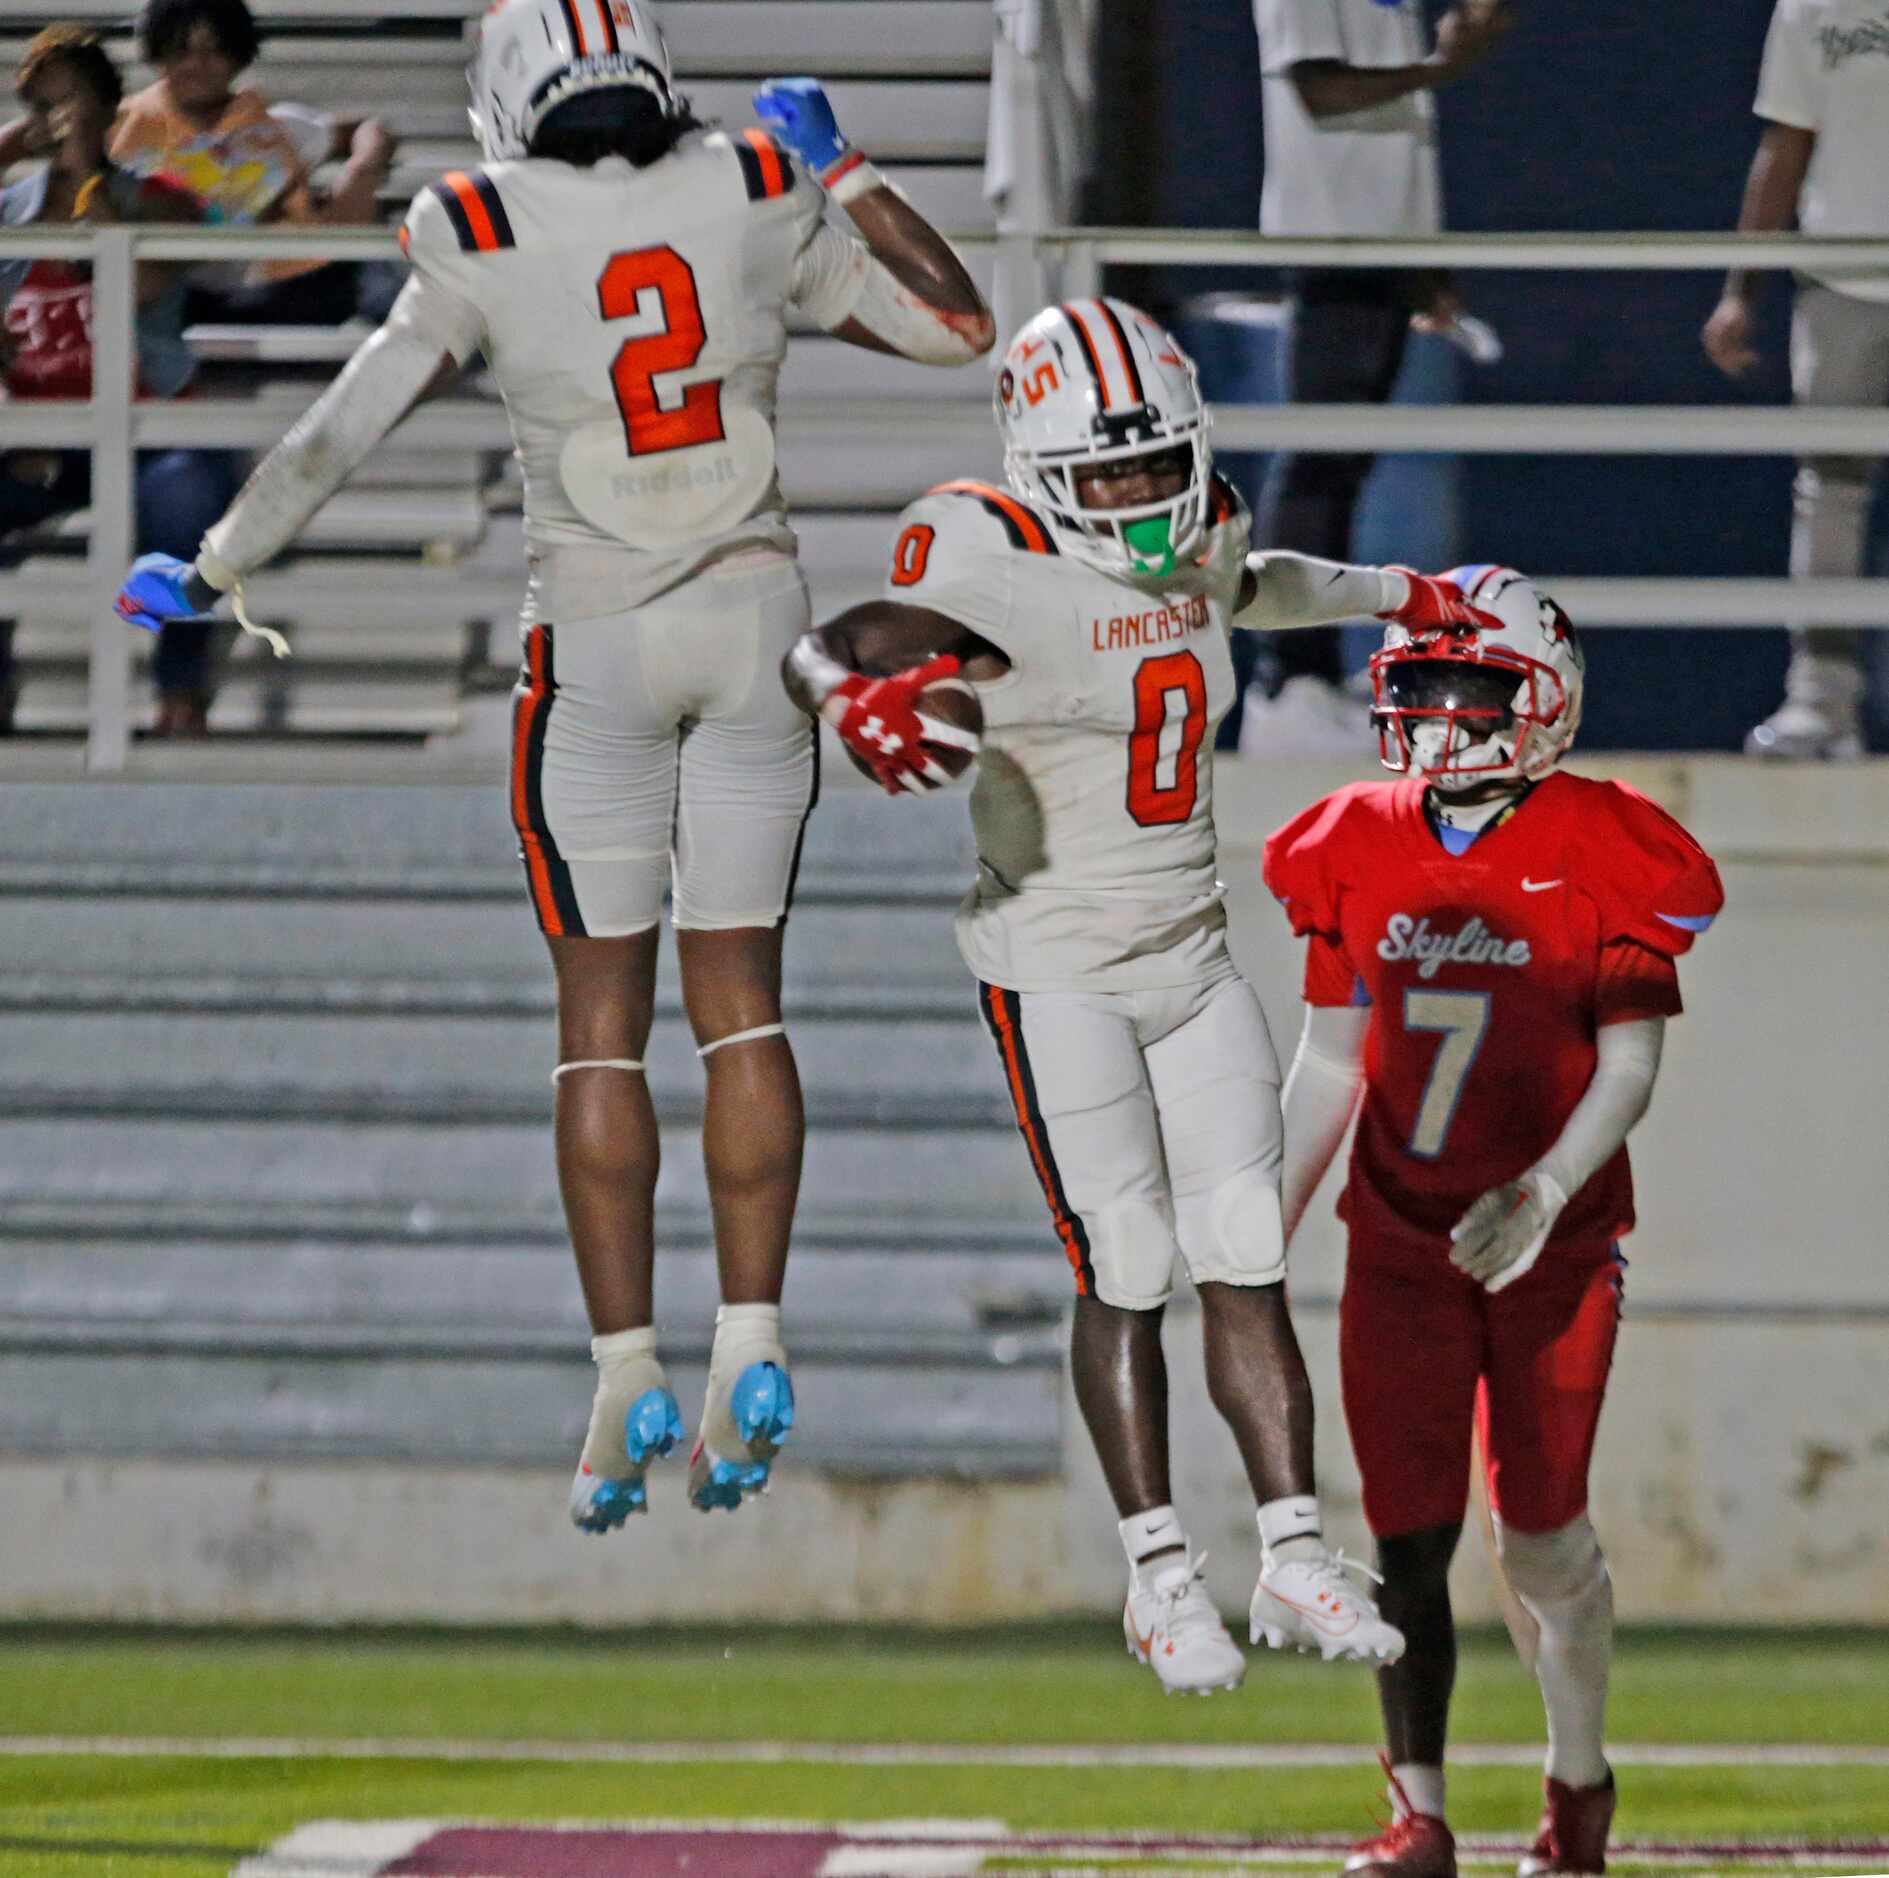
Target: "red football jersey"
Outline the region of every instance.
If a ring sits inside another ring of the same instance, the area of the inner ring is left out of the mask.
[[[1353,785],[1324,799],[1274,834],[1265,848],[1264,878],[1309,946],[1304,996],[1311,1005],[1369,1004],[1364,1097],[1340,1213],[1350,1224],[1353,1259],[1430,1269],[1449,1253],[1449,1230],[1481,1192],[1519,1176],[1553,1144],[1593,1076],[1599,1026],[1681,1011],[1675,962],[1718,912],[1724,896],[1713,861],[1670,816],[1629,786],[1554,773],[1459,856],[1448,852],[1424,813],[1422,779]],[[1547,1251],[1597,1257],[1634,1223],[1631,1175],[1625,1148],[1572,1196]]]

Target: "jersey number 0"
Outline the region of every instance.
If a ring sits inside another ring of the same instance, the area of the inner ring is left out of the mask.
[[[1135,724],[1131,734],[1127,805],[1131,817],[1143,827],[1185,823],[1192,815],[1198,798],[1198,754],[1206,726],[1206,680],[1195,653],[1183,651],[1142,660],[1134,679]]]
[[[662,409],[654,382],[655,376],[686,371],[695,365],[707,341],[694,274],[688,262],[671,247],[665,245],[614,254],[596,283],[600,312],[606,321],[635,317],[642,308],[642,294],[654,290],[662,310],[662,329],[625,340],[612,363],[612,386],[624,424],[627,450],[634,457],[724,440],[720,379],[684,387],[679,407]]]

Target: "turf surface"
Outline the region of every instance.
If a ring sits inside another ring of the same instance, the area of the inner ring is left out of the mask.
[[[502,1740],[1031,1744],[1374,1742],[1371,1679],[1359,1670],[1255,1653],[1245,1690],[1205,1702],[1164,1699],[1103,1624],[940,1635],[831,1629],[790,1632],[231,1634],[0,1631],[0,1732],[10,1736],[399,1737]],[[309,1819],[386,1817],[840,1819],[963,1816],[1066,1831],[1135,1828],[1269,1835],[1368,1831],[1377,1782],[1360,1769],[1225,1770],[764,1765],[598,1766],[410,1760],[131,1758],[73,1755],[0,1759],[0,1871],[7,1878],[210,1878]],[[1752,1634],[1703,1632],[1627,1634],[1617,1664],[1612,1734],[1619,1742],[1889,1745],[1889,1633]],[[1618,1835],[1638,1840],[1843,1839],[1889,1836],[1889,1767],[1637,1767],[1624,1776]],[[1539,1701],[1500,1636],[1465,1641],[1456,1728],[1463,1741],[1531,1743],[1540,1737]],[[1526,1768],[1472,1768],[1452,1773],[1452,1817],[1459,1830],[1524,1836],[1536,1812],[1537,1778]]]

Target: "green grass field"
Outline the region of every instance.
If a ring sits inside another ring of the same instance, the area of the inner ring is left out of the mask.
[[[1241,1841],[1363,1835],[1380,1785],[1366,1753],[1376,1737],[1371,1681],[1364,1671],[1255,1652],[1244,1690],[1204,1701],[1164,1698],[1103,1622],[952,1634],[839,1629],[578,1633],[215,1633],[1,1630],[0,1873],[21,1878],[217,1878],[311,1820],[997,1821],[1017,1834],[1235,1836]],[[1889,1839],[1889,1753],[1843,1762],[1843,1750],[1889,1749],[1889,1633],[1761,1634],[1701,1631],[1626,1634],[1617,1665],[1611,1734],[1621,1750],[1619,1840],[1648,1847],[1618,1869],[1860,1872],[1889,1866],[1837,1851],[1749,1858],[1695,1848]],[[1466,1748],[1533,1747],[1541,1730],[1535,1692],[1501,1636],[1468,1639],[1457,1696],[1457,1738]],[[1539,1776],[1522,1757],[1482,1755],[1452,1772],[1452,1824],[1511,1844],[1533,1831]],[[976,1871],[1225,1872],[1260,1869],[1239,1851],[993,1846]],[[1208,1750],[1350,1743],[1355,1755],[1309,1766],[1216,1764]],[[1334,1870],[1332,1853],[1284,1847],[1268,1869]],[[660,1763],[572,1758],[654,1744],[685,1744]],[[1071,1766],[1020,1765],[1010,1749],[1068,1748]],[[910,1747],[906,1761],[859,1765],[851,1748]],[[1744,1746],[1809,1749],[1783,1764],[1724,1752]],[[825,1759],[765,1759],[758,1743],[783,1743]],[[1142,1764],[1102,1764],[1094,1749],[1141,1750]],[[716,1873],[712,1849],[686,1869]]]

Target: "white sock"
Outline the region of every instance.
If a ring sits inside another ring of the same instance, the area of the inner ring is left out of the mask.
[[[622,1478],[634,1469],[625,1441],[625,1415],[638,1399],[651,1388],[666,1387],[666,1378],[657,1355],[657,1333],[652,1326],[592,1337],[591,1350],[598,1374],[590,1423],[580,1461],[595,1475],[606,1479]]]
[[[1188,1543],[1185,1533],[1172,1506],[1162,1505],[1120,1521],[1118,1528],[1126,1556],[1138,1582],[1142,1563],[1158,1554],[1175,1553],[1174,1557],[1159,1561],[1163,1564],[1179,1564],[1184,1560]]]
[[[1441,1820],[1446,1818],[1446,1777],[1443,1767],[1414,1763],[1399,1763],[1392,1768],[1394,1780],[1408,1798],[1408,1808],[1400,1802],[1396,1785],[1391,1789],[1390,1796],[1396,1817],[1402,1818],[1412,1811]]]
[[[1257,1510],[1257,1521],[1265,1562],[1290,1562],[1296,1559],[1319,1560],[1328,1555],[1324,1544],[1319,1500],[1313,1495],[1285,1496],[1262,1504]]]
[[[656,1356],[657,1334],[653,1325],[592,1337],[590,1346],[593,1359],[599,1367],[634,1358]]]
[[[1525,1534],[1497,1526],[1503,1563],[1515,1592],[1541,1630],[1535,1669],[1546,1707],[1549,1739],[1546,1773],[1572,1787],[1589,1787],[1605,1782],[1604,1725],[1613,1635],[1612,1583],[1594,1530],[1585,1514],[1553,1533]]]
[[[754,1361],[784,1361],[780,1337],[781,1306],[774,1304],[724,1304],[718,1307],[710,1363],[711,1376],[729,1368],[729,1382]]]

